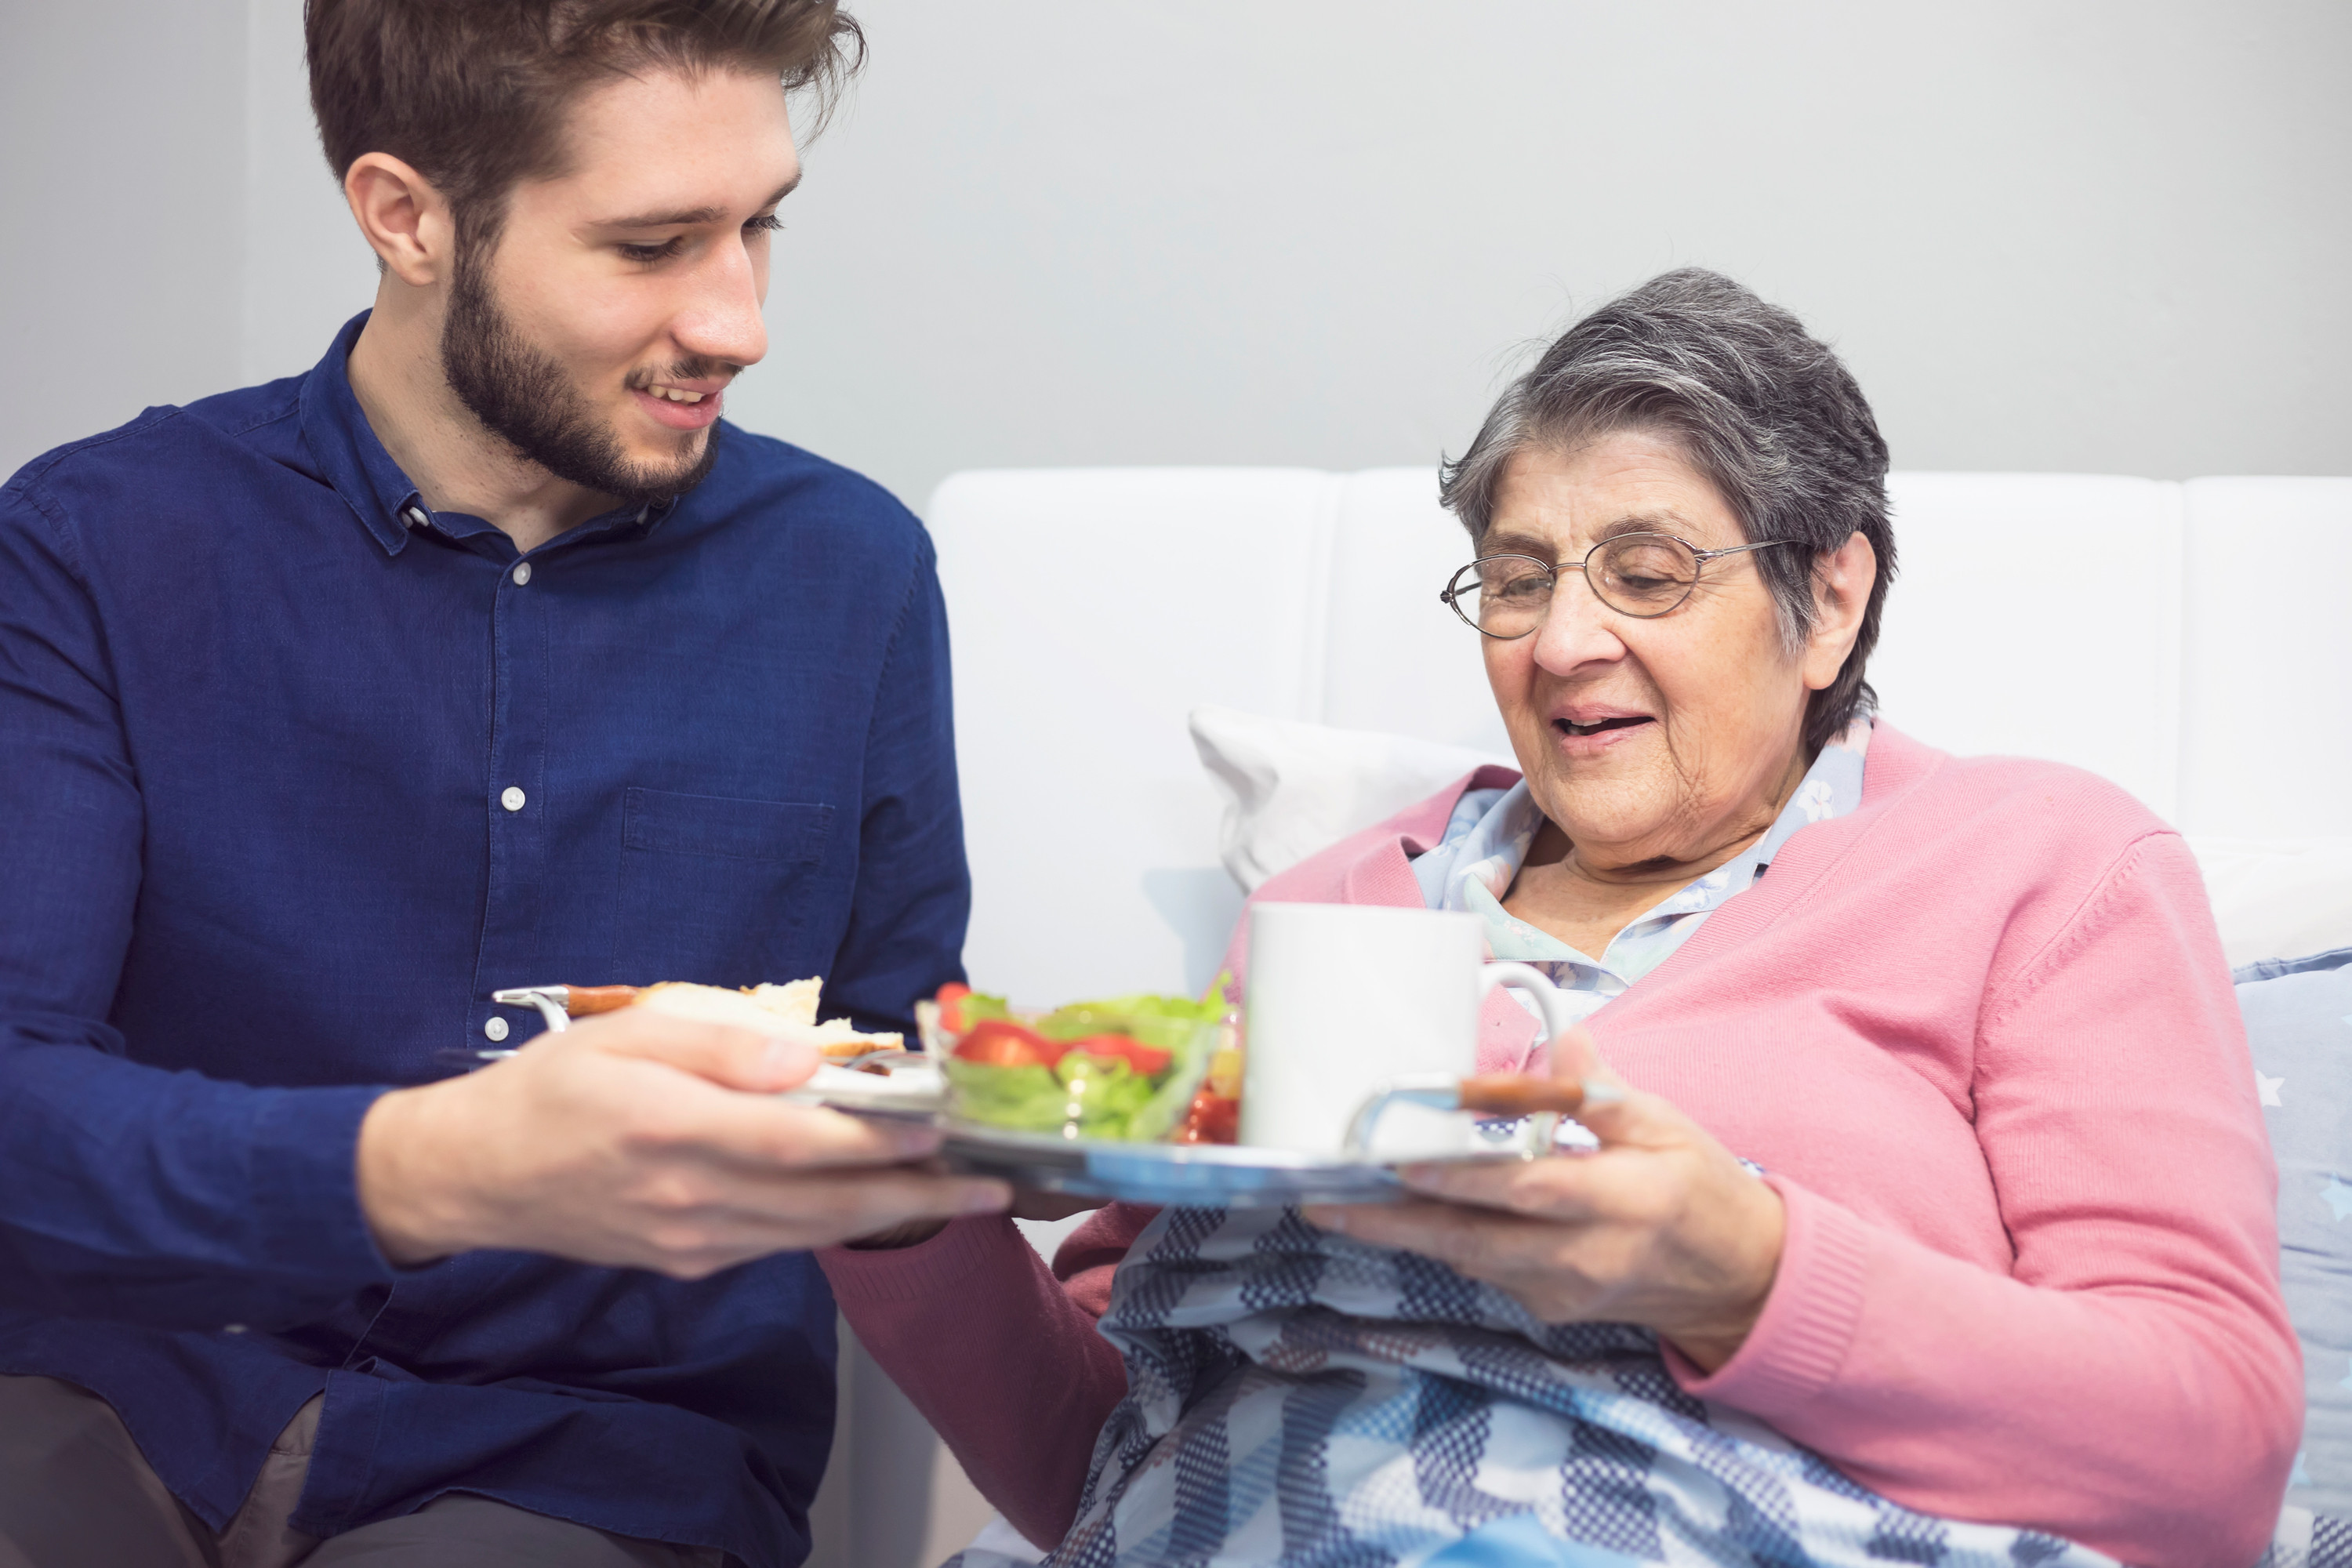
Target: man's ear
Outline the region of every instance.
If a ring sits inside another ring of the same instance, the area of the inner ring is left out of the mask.
[[[1824,689],[1834,682],[1859,633],[1875,580],[1877,563],[1874,550],[1864,533],[1855,531],[1837,551],[1818,559],[1813,571],[1815,621],[1802,659],[1804,682],[1809,689]]]
[[[440,193],[411,165],[388,154],[372,152],[357,157],[346,172],[343,183],[347,202],[362,234],[385,269],[409,285],[426,289],[447,280],[454,262],[456,234],[454,217]]]

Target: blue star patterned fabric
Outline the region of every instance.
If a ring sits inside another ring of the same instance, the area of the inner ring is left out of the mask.
[[[1510,1298],[1424,1258],[1322,1232],[1291,1211],[1163,1211],[1122,1263],[1101,1331],[1123,1351],[1130,1390],[1100,1435],[1076,1525],[1046,1562],[1054,1568],[1160,1568],[1215,1563],[1328,1568],[1609,1568],[1649,1564],[2084,1568],[2111,1559],[2032,1531],[1933,1520],[1878,1497],[1756,1420],[1693,1399],[1673,1380],[1652,1332],[1623,1324],[1545,1325]],[[1440,841],[1412,865],[1429,907],[1476,912],[1486,921],[1491,957],[1537,963],[1590,1016],[1663,962],[1717,908],[1753,884],[1792,835],[1857,806],[1871,728],[1864,718],[1824,749],[1764,837],[1733,861],[1696,879],[1623,930],[1597,960],[1510,916],[1500,904],[1543,821],[1525,784],[1465,795]],[[1016,1560],[974,1548],[950,1568],[1006,1568]]]
[[[1151,1224],[1120,1268],[1101,1331],[1124,1352],[1130,1389],[1100,1434],[1076,1525],[1046,1561],[1051,1568],[1170,1568],[1185,1563],[1440,1568],[1593,1568],[1631,1563],[1843,1568],[2087,1568],[2111,1559],[2032,1531],[1930,1519],[1876,1496],[1759,1423],[1690,1398],[1671,1379],[1650,1331],[1622,1324],[1545,1325],[1507,1296],[1425,1258],[1321,1232],[1291,1211],[1168,1209]],[[954,1568],[1001,1568],[1013,1560],[977,1550],[961,1553]]]
[[[2238,1003],[2246,1026],[2255,1085],[2279,1173],[2282,1285],[2301,1345],[2306,1377],[2305,1428],[2271,1555],[2263,1568],[2352,1568],[2352,1156],[2344,1133],[2352,1123],[2352,949],[2251,963],[2236,971]]]

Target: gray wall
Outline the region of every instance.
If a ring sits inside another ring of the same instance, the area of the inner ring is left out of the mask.
[[[0,381],[0,475],[50,446],[116,425],[151,403],[184,401],[233,384],[240,364],[238,293],[246,252],[244,157],[245,0],[0,0],[0,341],[11,344],[17,368]]]
[[[2352,10],[2337,0],[1976,2],[1964,6],[1688,0],[1633,6],[1570,0],[866,0],[873,66],[810,160],[778,251],[772,356],[732,396],[735,417],[866,468],[918,503],[956,467],[1095,463],[1420,464],[1464,442],[1501,376],[1580,306],[1672,264],[1714,265],[1791,305],[1842,344],[1879,408],[1901,467],[2137,472],[2352,472],[2352,426],[2337,369],[2352,348],[2346,273],[2352,237]],[[367,301],[373,273],[314,151],[300,73],[298,0],[5,0],[0,153],[12,243],[0,249],[0,311],[26,366],[0,387],[0,469],[144,405],[308,365],[335,322]]]

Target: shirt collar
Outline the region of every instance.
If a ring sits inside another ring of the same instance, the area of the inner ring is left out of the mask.
[[[1481,800],[1465,794],[1440,845],[1412,864],[1428,907],[1475,912],[1486,924],[1490,956],[1573,966],[1587,984],[1611,983],[1619,990],[1657,964],[1696,929],[1698,920],[1753,884],[1790,837],[1814,822],[1843,816],[1859,805],[1872,722],[1864,716],[1824,746],[1767,833],[1739,857],[1694,879],[1623,929],[1597,961],[1507,913],[1501,903],[1545,819],[1523,780],[1507,791],[1486,792]]]
[[[305,442],[324,478],[389,556],[398,556],[406,546],[412,529],[429,525],[456,539],[499,532],[491,524],[466,514],[427,511],[420,492],[382,444],[358,402],[348,377],[348,355],[373,312],[363,310],[343,324],[320,361],[306,377],[299,399],[299,424]],[[639,525],[649,531],[676,512],[680,497],[650,506],[623,507],[587,521],[566,536]]]

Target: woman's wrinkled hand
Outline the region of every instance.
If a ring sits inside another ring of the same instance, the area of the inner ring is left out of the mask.
[[[1705,1131],[1661,1097],[1626,1089],[1601,1061],[1588,1033],[1578,1028],[1555,1046],[1552,1070],[1560,1078],[1604,1083],[1623,1091],[1612,1104],[1590,1103],[1578,1119],[1601,1141],[1599,1150],[1514,1163],[1411,1166],[1403,1173],[1408,1187],[1426,1199],[1392,1205],[1316,1206],[1305,1211],[1312,1222],[1360,1240],[1423,1254],[1507,1293],[1545,1322],[1621,1321],[1651,1327],[1703,1370],[1712,1372],[1731,1359],[1758,1321],[1777,1271],[1786,1227],[1782,1200]]]

